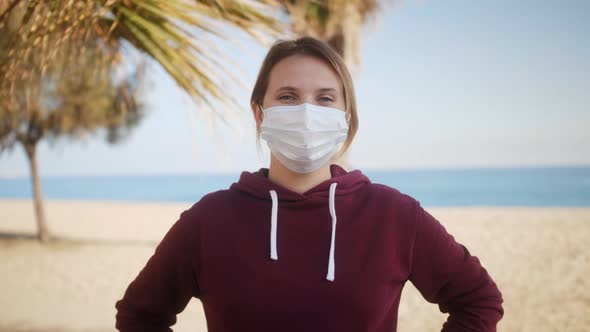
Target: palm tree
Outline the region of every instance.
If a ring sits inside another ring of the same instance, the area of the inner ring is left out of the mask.
[[[229,58],[218,47],[220,40],[233,41],[235,32],[242,31],[261,43],[266,43],[285,32],[285,24],[278,19],[279,3],[274,0],[236,0],[232,1],[216,0],[11,0],[0,2],[0,28],[8,22],[12,12],[20,7],[26,11],[19,19],[18,38],[7,44],[9,56],[0,62],[4,76],[4,88],[27,73],[24,65],[32,54],[40,55],[42,63],[47,63],[56,58],[51,49],[68,40],[83,45],[88,38],[102,38],[107,45],[118,43],[130,45],[161,65],[180,87],[190,95],[195,102],[221,116],[218,109],[238,109],[240,104],[234,97],[223,94],[227,83],[241,81],[223,61]],[[57,45],[50,45],[46,42],[51,35],[60,35],[56,40]],[[223,31],[228,26],[234,29],[229,31]]]
[[[165,0],[13,0],[0,2],[0,142],[0,152],[11,148],[16,144],[22,145],[29,160],[39,241],[50,240],[43,210],[41,190],[35,154],[37,144],[42,138],[54,139],[64,135],[79,137],[100,128],[107,128],[109,142],[116,142],[122,131],[136,125],[141,117],[141,107],[136,98],[139,70],[118,81],[112,78],[127,55],[126,47],[140,52],[161,66],[195,102],[221,116],[219,109],[239,109],[239,104],[233,97],[222,94],[226,83],[240,80],[220,61],[227,58],[216,46],[219,40],[229,40],[237,30],[245,32],[259,41],[266,42],[284,31],[283,25],[272,12],[279,7],[271,0],[254,1],[246,0],[229,1]],[[223,32],[226,25],[233,27],[233,31]]]
[[[386,1],[370,0],[284,0],[280,2],[289,16],[291,23],[291,31],[299,36],[311,36],[327,43],[339,53],[344,59],[351,72],[355,73],[359,70],[360,62],[360,31],[363,25],[377,18],[377,14],[385,5]]]

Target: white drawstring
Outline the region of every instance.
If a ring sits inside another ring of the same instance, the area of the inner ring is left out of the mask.
[[[276,245],[277,231],[277,220],[278,206],[278,202],[277,195],[275,190],[270,190],[272,201],[271,227],[271,259],[277,260],[278,258]]]
[[[337,185],[336,181],[330,185],[329,196],[329,209],[332,221],[332,228],[330,248],[328,267],[326,279],[332,281],[334,280],[335,268],[334,258],[335,246],[336,225],[335,196],[335,190]],[[277,194],[275,190],[270,190],[271,200],[272,198],[271,223],[271,248],[270,255],[272,260],[278,260],[277,249],[277,224],[278,202]]]
[[[329,207],[330,213],[332,220],[332,230],[330,250],[328,267],[328,271],[326,279],[332,281],[334,280],[335,267],[334,258],[335,244],[336,224],[335,199],[335,191],[337,183],[335,182],[330,185],[329,198]]]

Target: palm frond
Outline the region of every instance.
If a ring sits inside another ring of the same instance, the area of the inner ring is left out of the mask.
[[[196,102],[209,110],[238,110],[240,103],[234,97],[225,95],[229,84],[244,84],[227,63],[228,55],[219,51],[218,45],[224,42],[240,44],[235,37],[235,31],[242,31],[259,42],[267,44],[286,31],[284,23],[277,19],[281,7],[276,0],[238,0],[232,1],[210,0],[88,0],[66,1],[38,0],[14,0],[0,12],[4,13],[0,22],[0,33],[10,19],[17,22],[17,39],[0,43],[8,50],[6,56],[0,57],[0,73],[4,78],[3,87],[14,88],[15,81],[34,76],[32,63],[45,64],[55,60],[55,46],[65,42],[84,48],[89,38],[103,38],[101,53],[110,55],[104,61],[116,61],[122,58],[118,45],[126,42],[159,64],[179,86]],[[54,41],[57,45],[48,45],[48,40]],[[77,56],[75,46],[71,57]]]
[[[229,122],[223,116],[221,110],[237,111],[241,104],[235,97],[227,94],[227,85],[242,84],[227,64],[228,55],[217,51],[216,43],[223,41],[235,42],[234,35],[226,30],[228,25],[245,32],[259,42],[268,43],[286,30],[285,25],[276,18],[279,8],[278,3],[271,1],[252,1],[248,0],[226,1],[164,0],[130,0],[114,4],[111,10],[119,24],[112,32],[113,36],[123,38],[132,37],[128,39],[134,46],[157,61],[184,91],[207,110],[215,110],[215,115],[219,115],[225,123]]]

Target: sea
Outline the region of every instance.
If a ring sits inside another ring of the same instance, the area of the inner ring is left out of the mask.
[[[516,206],[539,207],[590,207],[590,166],[577,166],[575,167],[539,167],[493,168],[393,170],[362,170],[372,182],[388,185],[419,200],[425,206],[451,207],[464,206]],[[41,178],[43,199],[147,202],[175,202],[190,203],[198,201],[202,196],[210,192],[228,188],[232,183],[237,181],[241,172],[218,174],[164,175],[119,175],[97,176],[46,176]],[[29,177],[0,179],[0,198],[21,199],[30,199],[32,195],[31,181]]]

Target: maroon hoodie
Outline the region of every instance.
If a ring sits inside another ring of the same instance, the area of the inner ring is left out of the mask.
[[[427,301],[438,304],[440,311],[449,315],[441,331],[496,331],[496,325],[503,315],[502,294],[478,259],[448,233],[443,226],[412,197],[388,186],[371,182],[360,170],[347,171],[335,164],[331,164],[331,178],[300,194],[274,183],[268,179],[268,168],[262,168],[255,172],[242,172],[238,181],[228,189],[209,193],[181,214],[156,248],[154,253],[116,304],[116,328],[122,331],[170,331],[178,313],[182,312],[191,298],[196,297],[202,302],[209,332],[266,331],[317,331],[396,332],[398,309],[402,288],[409,279]]]

